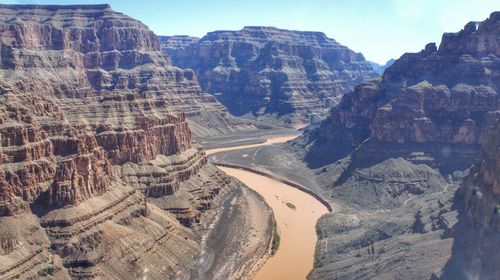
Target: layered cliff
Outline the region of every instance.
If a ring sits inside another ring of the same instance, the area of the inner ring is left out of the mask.
[[[173,36],[159,36],[160,43],[161,49],[164,52],[170,55],[175,56],[177,51],[180,52],[188,46],[192,44],[195,44],[199,42],[200,38],[184,35],[175,35]]]
[[[207,126],[205,131],[220,122],[222,131],[230,128],[231,122],[219,103],[211,96],[201,92],[192,71],[183,70],[170,66],[168,59],[161,53],[158,39],[145,25],[104,5],[45,6],[25,5],[0,5],[0,224],[0,278],[71,278],[75,279],[104,278],[134,279],[143,277],[164,278],[190,268],[195,257],[201,250],[200,235],[189,227],[207,228],[214,214],[209,212],[235,184],[206,160],[204,150],[193,141],[187,117],[194,123],[203,118],[199,126]]]
[[[233,118],[221,104],[212,96],[202,92],[192,71],[179,69],[171,66],[168,57],[160,51],[160,43],[156,35],[140,22],[120,13],[114,12],[107,6],[95,6],[91,9],[84,6],[73,6],[69,9],[62,9],[56,6],[38,8],[34,6],[2,6],[0,13],[2,19],[1,54],[0,65],[6,82],[21,84],[31,83],[31,77],[37,77],[37,83],[44,82],[51,85],[56,96],[63,98],[93,97],[97,100],[110,97],[117,92],[124,96],[129,92],[136,93],[138,97],[151,99],[164,104],[168,104],[184,111],[193,124],[195,134],[204,135],[216,134],[228,131],[252,129],[252,126]]]
[[[471,22],[461,32],[444,34],[439,50],[433,43],[429,44],[420,53],[409,53],[404,55],[385,71],[382,79],[368,82],[357,86],[354,92],[346,96],[339,105],[332,110],[329,119],[323,123],[321,132],[326,137],[331,134],[328,130],[336,131],[346,129],[361,132],[355,145],[369,137],[375,140],[393,143],[425,143],[440,142],[470,144],[479,144],[484,132],[484,128],[492,123],[494,111],[499,109],[498,93],[499,89],[500,49],[497,38],[499,34],[499,13],[493,13],[489,19],[481,23]]]
[[[374,277],[427,279],[442,276],[447,279],[455,279],[442,271],[448,260],[457,250],[457,243],[465,244],[470,255],[468,266],[473,275],[491,275],[492,261],[499,257],[485,248],[498,241],[494,232],[498,197],[494,194],[495,154],[498,144],[497,134],[489,135],[489,129],[500,117],[499,87],[500,83],[500,13],[494,11],[486,21],[468,23],[461,32],[444,34],[439,48],[429,43],[422,52],[405,54],[384,72],[383,77],[362,83],[343,97],[339,104],[331,110],[330,115],[319,127],[308,132],[304,138],[293,143],[293,147],[316,173],[324,191],[346,206],[340,214],[322,219],[319,226],[320,236],[317,255],[317,266],[311,274],[311,278],[370,278]],[[465,219],[458,210],[461,206],[460,194],[453,196],[486,140],[481,164],[474,166],[465,181],[467,185]],[[460,225],[464,219],[480,228],[474,235]],[[462,239],[459,235],[468,235],[473,239]]]
[[[308,32],[284,30],[271,27],[246,27],[238,31],[215,31],[209,33],[198,41],[187,45],[177,37],[165,38],[166,51],[172,58],[173,64],[182,68],[190,68],[196,72],[202,89],[217,95],[217,99],[227,106],[231,112],[237,115],[252,114],[258,116],[274,116],[289,124],[306,123],[324,115],[327,109],[334,105],[343,94],[349,92],[353,86],[365,80],[376,76],[371,67],[360,53],[356,53],[320,32]]]

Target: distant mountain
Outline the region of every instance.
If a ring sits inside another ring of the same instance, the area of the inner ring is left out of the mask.
[[[376,75],[361,53],[356,53],[320,32],[294,31],[271,27],[251,26],[238,31],[213,31],[197,41],[188,37],[161,37],[164,51],[170,55],[174,65],[183,68],[189,68],[194,70],[203,89],[214,94],[235,115],[274,116],[288,124],[306,123],[324,116],[329,108],[338,102],[342,95],[352,90],[355,85]]]
[[[396,60],[395,59],[391,59],[387,61],[386,64],[382,65],[379,64],[371,61],[367,61],[372,67],[373,70],[377,73],[381,75],[385,70],[387,68],[391,66]]]

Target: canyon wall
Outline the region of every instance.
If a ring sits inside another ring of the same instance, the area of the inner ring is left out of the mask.
[[[164,51],[172,57],[172,63],[177,66],[194,70],[203,89],[215,95],[233,114],[240,115],[267,116],[278,117],[281,121],[290,125],[306,123],[323,117],[327,109],[336,104],[342,95],[352,90],[353,86],[365,80],[376,76],[370,65],[366,62],[362,54],[356,53],[320,32],[291,31],[268,27],[250,26],[238,31],[215,31],[209,33],[198,41],[177,36],[163,37]]]
[[[495,155],[498,144],[497,134],[490,135],[490,129],[500,118],[499,86],[500,82],[500,13],[494,11],[486,21],[468,23],[461,32],[444,34],[439,49],[431,42],[421,52],[405,54],[386,70],[382,77],[361,83],[350,93],[346,94],[318,129],[312,129],[301,139],[293,143],[292,147],[316,173],[324,191],[343,207],[340,213],[326,216],[320,220],[316,268],[311,274],[311,278],[384,278],[433,279],[440,277],[447,279],[462,279],[450,277],[446,268],[450,258],[463,251],[459,243],[465,244],[466,266],[473,275],[494,279],[498,272],[492,265],[499,255],[486,248],[497,242],[495,227],[496,209],[499,199],[495,192]],[[465,179],[465,191],[461,188],[462,180],[475,160],[484,142],[484,149],[479,161]],[[461,236],[476,236],[474,242],[464,240]],[[460,210],[465,199],[465,211]],[[470,224],[478,228],[471,231]]]
[[[200,237],[191,228],[206,227],[210,219],[206,214],[235,183],[207,162],[203,149],[193,141],[188,121],[205,127],[204,133],[220,133],[234,124],[222,105],[210,95],[202,93],[193,72],[172,67],[167,57],[161,52],[158,37],[143,24],[104,5],[43,6],[31,5],[0,5],[0,263],[0,278],[71,278],[76,279],[103,278],[134,279],[144,277],[165,278],[187,269],[200,251]]]
[[[452,249],[452,257],[448,261],[441,279],[500,279],[500,270],[497,265],[500,261],[500,255],[495,244],[500,242],[500,138],[500,120],[495,125],[490,127],[486,136],[483,147],[469,173],[464,179],[459,198],[456,204],[459,212],[459,221],[454,228],[454,241]]]

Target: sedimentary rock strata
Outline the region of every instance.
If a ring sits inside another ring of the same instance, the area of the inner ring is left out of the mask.
[[[91,9],[83,6],[74,6],[70,9],[62,9],[56,6],[38,8],[22,6],[2,6],[1,15],[2,20],[1,55],[2,74],[6,82],[21,84],[26,88],[32,77],[37,77],[38,84],[44,82],[52,88],[53,94],[61,98],[69,98],[71,103],[75,98],[84,97],[96,102],[115,101],[146,98],[155,105],[163,108],[167,103],[185,111],[188,117],[199,126],[206,128],[198,133],[202,135],[219,133],[225,129],[252,129],[248,125],[231,117],[223,106],[212,96],[201,91],[193,72],[172,67],[167,56],[160,51],[160,44],[157,36],[143,24],[125,15],[113,11],[108,7],[96,7]]]
[[[231,118],[213,96],[201,92],[192,71],[175,68],[161,52],[158,39],[145,25],[125,15],[115,12],[107,5],[63,6],[0,5],[0,200],[0,278],[71,278],[75,279],[104,278],[135,279],[140,277],[165,278],[187,269],[201,249],[199,233],[187,227],[196,228],[207,211],[214,207],[234,183],[207,161],[203,149],[193,141],[188,122],[195,124],[201,135],[236,129]],[[202,227],[206,227],[211,219],[205,218]]]
[[[403,275],[407,278],[424,279],[440,277],[454,279],[444,267],[459,263],[467,266],[466,272],[472,275],[498,275],[490,263],[499,257],[485,248],[498,241],[495,236],[495,208],[499,201],[495,193],[495,151],[499,139],[489,135],[489,128],[499,119],[500,51],[498,40],[500,32],[500,14],[494,11],[486,21],[468,23],[461,32],[444,34],[439,48],[429,43],[422,52],[405,54],[384,72],[383,77],[359,84],[352,93],[346,94],[319,128],[309,131],[304,138],[293,143],[293,147],[316,173],[318,181],[330,195],[345,206],[339,216],[325,217],[320,225],[320,236],[317,267],[311,274],[312,278],[397,278]],[[462,218],[460,191],[454,195],[485,140],[483,156],[465,180],[465,210]],[[463,253],[448,264],[449,257],[463,251],[458,244],[466,244],[470,258]],[[472,231],[461,224],[466,222],[478,228]],[[484,200],[476,199],[484,194]],[[425,258],[421,262],[419,254]]]
[[[356,53],[320,32],[308,32],[284,30],[271,27],[246,27],[238,31],[215,31],[209,33],[198,41],[174,36],[164,38],[165,51],[172,57],[173,64],[182,68],[190,68],[196,72],[202,88],[208,92],[216,94],[218,99],[228,107],[231,112],[238,115],[251,114],[259,116],[264,115],[275,115],[288,124],[306,123],[323,115],[345,93],[351,90],[353,86],[368,78],[376,76],[371,67],[360,53]],[[187,41],[192,42],[186,46]]]
[[[195,44],[199,42],[200,38],[184,35],[175,35],[173,36],[159,36],[160,43],[161,49],[164,52],[170,55],[175,56],[175,52],[181,52],[185,48],[191,44]]]

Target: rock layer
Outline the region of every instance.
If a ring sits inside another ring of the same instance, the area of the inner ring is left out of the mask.
[[[0,5],[0,218],[0,278],[71,278],[75,279],[104,278],[134,279],[142,277],[165,278],[188,269],[195,256],[200,253],[199,236],[190,227],[207,227],[211,220],[205,216],[203,225],[198,225],[204,216],[234,184],[212,165],[208,163],[202,148],[193,141],[188,121],[204,128],[203,133],[217,133],[234,128],[231,118],[213,96],[201,92],[192,71],[175,68],[161,52],[158,39],[145,25],[125,15],[115,12],[107,5],[44,6],[26,5]]]
[[[190,120],[203,129],[194,130],[201,135],[217,134],[228,130],[252,130],[252,126],[232,118],[224,107],[212,96],[202,92],[192,71],[179,69],[171,66],[168,58],[160,50],[160,43],[156,35],[143,24],[125,15],[112,11],[109,6],[71,6],[67,9],[56,6],[46,7],[3,5],[0,11],[2,22],[1,44],[2,48],[0,63],[4,80],[17,83],[17,87],[29,88],[32,77],[38,77],[37,84],[44,82],[52,88],[53,94],[60,98],[74,99],[83,97],[98,102],[110,100],[119,100],[147,98],[158,106],[170,105],[185,112]]]
[[[182,68],[190,68],[196,72],[203,90],[216,94],[218,98],[233,114],[240,115],[251,113],[255,115],[275,115],[289,124],[306,123],[321,116],[345,93],[351,90],[354,85],[366,79],[376,76],[371,67],[360,53],[356,53],[320,32],[308,32],[284,30],[271,27],[261,27],[251,26],[238,31],[212,31],[196,42],[186,45],[186,40],[175,36],[163,38],[165,50],[172,58],[173,64]]]
[[[433,279],[440,276],[446,279],[461,279],[448,274],[447,267],[460,262],[467,272],[458,276],[481,275],[486,279],[498,277],[492,265],[499,255],[487,249],[498,241],[495,222],[498,197],[494,192],[496,170],[494,157],[499,139],[489,135],[489,128],[499,119],[500,47],[498,40],[500,32],[500,12],[493,12],[486,21],[468,23],[461,32],[444,34],[439,48],[429,43],[422,52],[405,54],[384,72],[383,77],[359,84],[352,93],[346,94],[319,127],[308,132],[305,137],[293,144],[295,150],[306,149],[305,153],[299,152],[318,176],[318,180],[326,192],[346,205],[339,216],[325,217],[318,227],[321,233],[317,254],[318,264],[310,278],[398,278]],[[459,192],[454,194],[485,140],[483,156],[465,180],[465,196],[466,206],[463,215],[460,210],[463,201]],[[472,230],[462,222],[478,227]],[[477,199],[484,194],[484,200]]]

